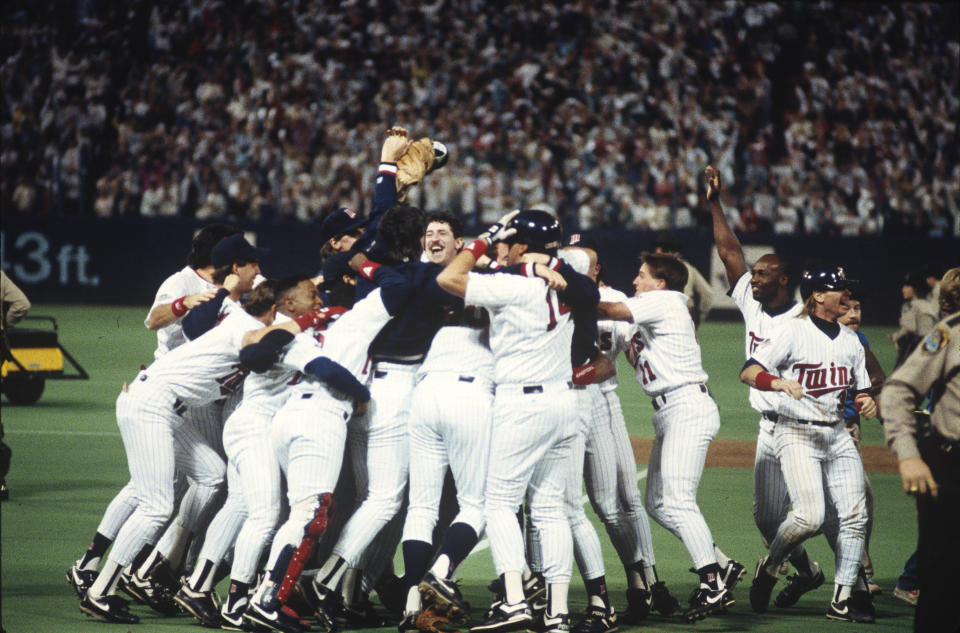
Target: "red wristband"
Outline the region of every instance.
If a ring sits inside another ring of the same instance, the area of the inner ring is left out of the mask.
[[[178,318],[184,316],[189,310],[184,303],[186,296],[183,296],[173,301],[171,305],[171,310],[174,316]]]
[[[758,390],[765,391],[772,391],[772,382],[779,378],[765,371],[761,371],[755,378],[755,386]]]
[[[359,271],[361,276],[373,282],[373,277],[375,273],[382,265],[378,263],[370,260],[364,262]]]
[[[576,385],[587,385],[595,383],[596,373],[596,366],[591,363],[574,368],[573,373],[573,383]]]
[[[317,311],[312,311],[292,319],[300,328],[302,332],[312,327],[316,321],[317,315]]]
[[[488,244],[483,240],[477,240],[473,241],[473,242],[463,250],[472,254],[475,260],[486,254]]]

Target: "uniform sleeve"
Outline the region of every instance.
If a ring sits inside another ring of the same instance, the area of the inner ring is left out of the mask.
[[[758,363],[770,372],[780,374],[781,368],[788,365],[792,354],[794,334],[796,327],[789,327],[792,323],[775,329],[767,339],[760,344],[749,359]]]
[[[731,290],[730,297],[736,304],[741,311],[746,310],[750,302],[755,301],[752,296],[750,285],[751,274],[748,270],[740,277],[735,285]]]
[[[882,412],[887,445],[894,451],[900,461],[919,456],[915,438],[916,426],[914,411],[925,395],[944,373],[946,363],[949,333],[941,323],[927,337],[890,376],[885,383],[880,395],[880,408]]]
[[[545,285],[539,278],[536,281],[507,273],[482,274],[470,272],[469,275],[464,300],[465,304],[497,309],[510,304],[519,302],[525,299],[533,284],[537,283],[545,289]]]
[[[179,282],[179,273],[169,277],[162,283],[157,292],[153,303],[144,320],[144,326],[148,327],[149,314],[158,306],[170,304],[179,297],[184,296],[183,288]]]
[[[869,389],[873,384],[866,366],[865,353],[865,349],[858,339],[856,347],[857,351],[855,370],[856,391],[861,391]]]
[[[640,325],[652,323],[662,319],[665,313],[665,303],[654,294],[661,291],[650,291],[639,296],[628,298],[624,303],[632,315],[633,323]]]
[[[209,300],[201,303],[189,311],[182,319],[182,326],[184,334],[188,339],[193,340],[197,338],[207,331],[216,326],[220,319],[220,313],[226,299],[229,295],[229,290],[222,288],[217,291],[215,296]]]

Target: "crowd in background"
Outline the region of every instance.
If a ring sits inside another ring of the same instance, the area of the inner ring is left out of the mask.
[[[457,1],[189,0],[170,2],[46,1],[7,4],[0,29],[2,57],[2,204],[6,213],[98,216],[181,216],[267,222],[314,221],[342,205],[364,211],[372,197],[372,149],[388,126],[396,123],[447,143],[452,159],[411,195],[426,210],[449,209],[469,221],[489,222],[511,207],[546,207],[580,228],[664,229],[709,223],[699,179],[708,161],[722,172],[729,220],[741,232],[859,235],[877,232],[960,236],[960,143],[956,129],[960,107],[960,50],[957,6],[948,4],[747,3],[664,0],[625,2],[586,0],[555,3]]]

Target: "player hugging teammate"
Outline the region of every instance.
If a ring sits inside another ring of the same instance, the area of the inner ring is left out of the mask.
[[[475,633],[500,633],[527,628],[553,633],[614,633],[621,623],[637,624],[655,612],[692,621],[727,612],[745,567],[719,549],[695,499],[708,447],[721,425],[684,294],[688,270],[674,254],[643,254],[631,298],[601,284],[597,252],[585,243],[562,249],[562,226],[543,210],[512,211],[465,246],[462,224],[450,213],[427,214],[402,201],[409,189],[446,160],[446,148],[430,139],[411,140],[404,128],[391,128],[384,139],[369,218],[341,208],[321,226],[323,268],[263,281],[258,262],[264,255],[233,228],[215,224],[198,233],[190,265],[164,282],[145,324],[158,332],[157,358],[119,394],[117,412],[132,479],[111,504],[88,550],[67,573],[85,614],[112,622],[137,623],[118,587],[164,616],[186,611],[206,627],[299,633],[315,623],[325,630],[385,626],[368,598],[373,591],[404,633],[446,630],[469,622],[472,614],[454,579],[455,571],[486,534],[498,577],[491,585],[498,597],[471,629]],[[798,544],[822,523],[825,503],[817,463],[829,469],[860,460],[833,406],[845,393],[868,387],[859,340],[836,321],[848,282],[839,268],[807,272],[803,309],[786,298],[786,263],[767,255],[749,271],[719,209],[719,180],[709,173],[718,248],[748,328],[745,379],[751,386],[751,403],[763,417],[758,439],[755,517],[769,548],[750,590],[753,609],[764,611],[781,562],[789,557],[799,572],[776,601],[786,607],[825,579]],[[858,598],[857,578],[863,541],[863,467],[859,479],[831,478],[838,528],[831,531],[839,566],[828,618],[867,622],[869,607]],[[616,362],[622,350],[653,407],[653,444],[642,502],[636,482],[636,465],[617,395]],[[647,513],[687,547],[699,583],[686,605],[679,604],[658,575]],[[607,592],[602,549],[580,501],[582,481],[624,567],[628,586],[622,615]],[[583,576],[589,604],[581,617],[571,618],[567,596],[574,557]],[[829,437],[828,456],[801,450],[810,435]],[[392,559],[401,542],[405,571],[402,580],[393,574]],[[231,581],[225,603],[214,588],[229,573]],[[870,397],[856,396],[861,414],[875,413]]]

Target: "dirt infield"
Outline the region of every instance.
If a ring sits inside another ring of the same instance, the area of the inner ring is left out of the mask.
[[[710,445],[706,460],[706,466],[713,467],[752,468],[756,448],[754,442],[723,440],[715,440]],[[882,446],[861,446],[861,454],[865,468],[869,472],[898,473],[897,460],[891,451]],[[638,461],[648,463],[653,438],[642,438],[632,437],[631,441],[635,455]]]

